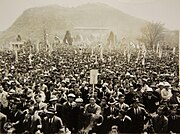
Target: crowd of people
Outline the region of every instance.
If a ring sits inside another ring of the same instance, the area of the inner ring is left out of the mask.
[[[143,66],[140,57],[138,62],[136,59],[137,55],[132,53],[130,61],[127,61],[127,57],[119,50],[104,51],[103,56],[103,60],[99,58],[100,54],[94,52],[95,57],[92,55],[91,50],[84,48],[83,53],[78,53],[78,49],[74,51],[77,48],[70,46],[63,46],[55,50],[50,54],[44,51],[32,52],[32,62],[29,61],[29,52],[18,52],[18,61],[16,61],[13,51],[6,51],[0,52],[0,102],[1,128],[0,133],[13,133],[34,134],[42,133],[46,134],[63,133],[86,133],[107,134],[130,133],[180,133],[180,99],[178,61],[178,54],[173,54],[169,50],[159,58],[157,53],[152,51],[148,50],[146,56],[145,63]],[[97,84],[93,87],[90,83],[90,69],[97,69],[98,73]]]

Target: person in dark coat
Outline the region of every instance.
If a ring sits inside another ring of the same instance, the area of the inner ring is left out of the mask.
[[[46,115],[48,115],[43,119],[42,124],[42,132],[45,134],[51,134],[60,133],[60,132],[62,133],[64,128],[61,118],[57,117],[55,114],[56,111],[52,108],[50,108],[46,111]]]
[[[179,92],[178,88],[174,88],[176,87],[172,88],[173,89],[172,92],[173,95],[172,96],[170,99],[169,103],[171,104],[169,105],[174,104],[180,104],[180,90]]]
[[[131,133],[142,133],[144,128],[144,126],[150,118],[150,117],[146,110],[142,107],[140,107],[140,101],[137,99],[135,99],[131,108],[127,111],[127,115],[131,118],[132,122]]]
[[[157,110],[157,115],[153,117],[152,116],[152,120],[153,128],[155,133],[167,133],[168,131],[168,118],[164,115],[165,111],[165,107],[163,106],[159,106]]]
[[[115,125],[115,119],[118,117],[118,113],[119,111],[117,107],[115,107],[116,102],[114,98],[111,98],[108,103],[109,105],[109,106],[104,112],[104,116],[106,123],[107,121],[108,126],[107,127],[109,132],[111,128],[111,126]]]
[[[158,99],[155,95],[154,96],[152,92],[153,92],[152,88],[148,88],[143,94],[143,103],[145,107],[145,108],[149,113],[153,113],[156,112],[158,105],[155,105],[159,103]]]
[[[121,133],[127,133],[131,132],[132,121],[130,117],[126,115],[126,111],[123,110],[119,111],[118,119],[117,117],[115,120],[115,125],[118,126],[118,132]]]
[[[49,101],[49,106],[48,104],[47,108],[51,107],[54,108],[57,113],[56,115],[61,118],[62,118],[62,106],[59,102],[58,104],[58,98],[54,95],[52,95]]]
[[[75,128],[76,121],[75,120],[76,114],[75,116],[74,109],[76,105],[76,102],[74,101],[75,99],[75,95],[73,93],[69,93],[71,94],[68,94],[68,101],[63,104],[62,109],[62,117],[65,127],[67,127],[70,131],[74,132]]]
[[[76,98],[75,103],[76,101],[76,107],[74,109],[75,119],[76,123],[74,124],[75,126],[75,128],[74,132],[77,133],[78,132],[83,128],[84,124],[84,112],[83,99],[81,98]]]
[[[180,115],[177,115],[177,107],[175,106],[171,108],[171,113],[168,118],[168,131],[171,132],[176,133],[180,133],[180,126],[179,128],[180,120]]]
[[[7,120],[7,116],[4,114],[0,112],[0,133],[5,133],[4,128],[3,130],[4,124],[5,124]]]
[[[9,120],[13,125],[13,126],[15,129],[15,131],[13,132],[17,133],[21,133],[22,131],[22,123],[24,115],[22,111],[20,109],[19,111],[18,105],[19,107],[19,103],[15,103],[15,101],[12,105],[10,110],[8,114],[7,115],[8,122]]]
[[[32,106],[34,105],[30,106],[27,113],[24,118],[23,123],[23,128],[26,134],[33,134],[39,131],[40,132],[41,127],[42,129],[42,124],[40,116],[36,113],[35,112],[34,106]]]

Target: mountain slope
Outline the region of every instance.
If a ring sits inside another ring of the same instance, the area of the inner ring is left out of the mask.
[[[73,27],[108,27],[110,32],[111,31],[115,32],[119,37],[123,37],[136,38],[139,32],[140,28],[144,25],[146,21],[137,18],[126,14],[119,10],[113,8],[107,5],[99,3],[94,4],[87,4],[76,7],[70,8],[66,8],[56,5],[47,6],[43,7],[39,7],[28,9],[15,21],[11,27],[10,27],[0,35],[0,42],[4,41],[7,42],[17,39],[16,38],[19,33],[24,40],[30,38],[34,40],[39,40],[43,38],[43,29],[46,29],[47,33],[49,33],[49,36],[56,34],[62,38],[64,35],[66,30],[69,30],[73,32]],[[48,37],[51,38],[53,37]]]

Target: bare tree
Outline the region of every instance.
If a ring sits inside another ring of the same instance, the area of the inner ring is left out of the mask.
[[[160,41],[163,40],[163,33],[164,29],[163,24],[159,23],[148,22],[143,28],[142,26],[141,32],[142,34],[138,40],[147,44],[149,46],[147,47],[153,48],[153,45],[157,44],[159,40]]]

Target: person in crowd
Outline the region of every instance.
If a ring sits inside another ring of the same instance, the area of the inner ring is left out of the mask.
[[[30,106],[28,110],[27,111],[27,112],[24,117],[22,127],[23,125],[22,129],[24,129],[24,133],[27,134],[29,134],[40,133],[41,127],[42,129],[42,124],[40,116],[36,113],[35,112],[35,108],[33,104],[32,106]]]
[[[57,99],[56,95],[51,95],[51,97],[49,101],[49,105],[48,103],[47,108],[51,107],[54,108],[55,112],[56,110],[56,115],[61,118],[62,118],[62,106],[59,102],[58,104],[58,97]]]
[[[42,121],[42,131],[44,134],[48,134],[52,133],[50,134],[62,133],[64,132],[64,128],[63,123],[61,119],[62,118],[60,118],[55,115],[56,113],[56,112],[51,106],[48,110],[47,108],[46,115],[46,116]]]
[[[129,104],[128,106],[125,102],[125,95],[124,94],[120,94],[118,98],[119,98],[119,100],[116,104],[116,106],[120,111],[124,110],[122,111],[127,111],[129,108]]]
[[[127,111],[127,115],[131,118],[132,122],[132,126],[131,131],[133,133],[142,133],[144,128],[144,126],[150,118],[150,116],[147,112],[143,107],[140,107],[140,103],[139,99],[136,98],[133,103],[132,107],[129,107],[131,108]]]
[[[119,109],[115,106],[116,102],[114,98],[110,98],[109,102],[108,103],[109,107],[104,111],[104,116],[105,114],[104,118],[106,119],[108,125],[107,128],[110,127],[108,131],[110,131],[111,126],[115,125],[115,121],[118,116]]]
[[[75,128],[74,132],[76,133],[80,131],[84,126],[84,110],[83,99],[81,98],[77,98],[75,99],[76,105],[75,109],[74,107],[74,113],[75,117],[74,121],[75,119],[75,125],[74,123]]]
[[[121,133],[130,133],[132,130],[131,126],[132,128],[132,121],[130,117],[126,115],[126,111],[123,110],[123,109],[119,111],[118,116],[115,121],[115,125],[119,126],[118,127],[118,132]]]
[[[165,82],[164,85],[164,89],[161,90],[161,93],[162,101],[169,101],[172,96],[171,87],[170,89],[171,85],[167,82]]]
[[[85,121],[85,130],[87,131],[91,131],[96,124],[96,120],[99,118],[100,118],[101,111],[101,107],[100,106],[96,104],[96,101],[94,97],[92,95],[89,100],[89,104],[86,104],[84,109]]]
[[[152,113],[156,112],[157,108],[157,103],[159,103],[158,99],[153,93],[153,89],[149,87],[150,88],[146,88],[148,89],[143,93],[143,104],[145,105],[145,109],[150,113]]]
[[[76,123],[75,118],[77,115],[75,115],[75,109],[76,105],[75,98],[76,97],[73,93],[69,93],[67,97],[68,97],[68,101],[65,102],[62,107],[62,119],[64,123],[65,127],[67,127],[69,130],[74,132],[75,131],[75,127]]]
[[[180,115],[177,114],[177,107],[178,107],[176,104],[171,107],[171,112],[169,116],[168,117],[168,132],[175,133],[179,133],[180,131],[179,122],[180,124]]]
[[[166,108],[162,105],[163,106],[159,106],[157,110],[157,116],[156,114],[153,118],[152,116],[152,122],[153,128],[155,133],[168,133],[168,118],[164,115],[165,109]]]
[[[162,122],[168,123],[168,128],[167,132],[173,132],[180,133],[179,130],[172,127],[169,122],[175,127],[178,121],[176,119],[180,114],[180,110],[179,106],[173,110],[174,105],[179,105],[179,75],[178,70],[179,68],[178,53],[172,54],[172,51],[164,48],[162,57],[158,58],[157,53],[147,48],[145,62],[143,66],[141,60],[141,46],[139,59],[137,59],[137,54],[139,50],[133,49],[129,63],[123,52],[126,48],[121,49],[117,48],[110,51],[104,47],[103,58],[99,56],[99,49],[94,49],[93,55],[91,51],[91,46],[82,46],[82,54],[78,53],[79,49],[77,45],[67,46],[61,44],[49,52],[42,48],[37,51],[35,46],[30,50],[29,45],[26,46],[23,51],[19,48],[18,53],[18,62],[16,62],[14,52],[10,50],[4,51],[0,51],[0,111],[7,117],[6,124],[11,123],[15,129],[14,133],[22,133],[20,129],[22,126],[30,132],[28,123],[22,123],[27,114],[33,117],[40,116],[42,123],[41,131],[47,133],[51,131],[58,132],[62,125],[60,122],[63,122],[67,134],[69,129],[73,134],[87,129],[89,133],[105,134],[109,131],[114,132],[122,132],[124,124],[130,117],[131,121],[129,128],[131,133],[139,133],[143,132],[144,126],[149,118],[149,114],[153,115],[158,113],[157,119],[153,118],[155,130],[160,133],[162,131],[157,129],[159,125],[157,121],[161,117],[164,121]],[[90,70],[97,69],[98,71],[97,83],[94,87],[90,83]],[[117,118],[113,121],[108,123],[106,112],[117,108],[119,112],[115,114]],[[53,128],[47,122],[49,115],[46,111],[48,108],[52,115],[58,117],[58,123],[53,124]],[[160,105],[164,106],[162,115],[157,109]],[[33,56],[30,64],[29,58],[30,51]],[[111,99],[113,98],[117,101],[114,105]],[[117,119],[120,124],[115,124]],[[152,129],[153,123],[149,123]],[[38,124],[36,130],[40,130]],[[125,112],[120,114],[120,110]],[[42,42],[40,46],[44,47]],[[136,98],[139,99],[135,103]],[[34,112],[29,112],[29,110]]]

